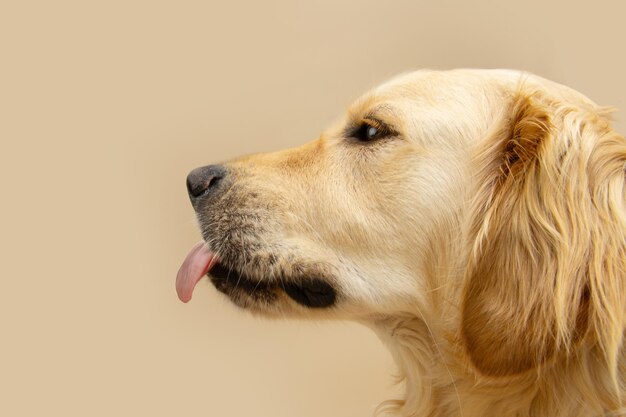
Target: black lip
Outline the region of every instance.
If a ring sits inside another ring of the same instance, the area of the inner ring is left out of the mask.
[[[336,293],[333,287],[329,284],[317,278],[308,278],[298,283],[286,283],[284,289],[287,294],[294,300],[300,304],[312,308],[319,308],[328,307],[334,304],[336,299]]]
[[[273,288],[269,285],[261,281],[254,281],[243,274],[239,273],[236,269],[228,267],[218,261],[208,273],[214,285],[221,291],[227,293],[240,289],[250,294],[256,291],[261,291]]]
[[[241,273],[235,268],[229,267],[218,261],[208,274],[214,286],[221,292],[230,296],[234,295],[238,291],[242,291],[251,296],[270,293],[274,291],[282,290],[297,303],[306,307],[313,308],[323,308],[332,306],[336,302],[337,294],[333,286],[318,278],[302,277],[295,279],[282,278],[281,284],[269,283],[252,279]]]

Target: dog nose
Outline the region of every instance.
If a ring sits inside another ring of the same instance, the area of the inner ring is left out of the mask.
[[[196,199],[204,195],[208,195],[215,190],[226,175],[226,168],[221,165],[209,165],[192,170],[187,177],[187,187],[189,195],[192,200]]]

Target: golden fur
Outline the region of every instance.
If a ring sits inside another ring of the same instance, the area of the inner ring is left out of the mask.
[[[255,261],[257,269],[270,252],[288,273],[295,257],[302,264],[323,264],[342,295],[336,306],[322,311],[307,309],[282,296],[268,304],[239,295],[235,302],[255,312],[271,316],[334,317],[355,319],[373,328],[393,353],[406,387],[404,399],[385,403],[379,409],[407,417],[608,416],[626,415],[626,360],[623,347],[626,305],[626,213],[625,184],[626,140],[611,129],[607,111],[573,90],[530,74],[499,70],[460,70],[444,72],[421,71],[396,78],[356,101],[341,120],[317,140],[291,150],[242,158],[227,164],[236,177],[231,202],[255,198],[254,207],[242,203],[238,213],[253,219],[255,234],[237,236],[243,244],[261,244]],[[392,126],[397,135],[369,143],[358,143],[345,132],[373,115]],[[216,239],[208,239],[218,253],[222,249]],[[246,261],[240,268],[254,269]]]

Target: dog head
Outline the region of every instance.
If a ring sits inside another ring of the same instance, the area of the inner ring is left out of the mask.
[[[451,226],[460,207],[469,175],[469,144],[485,130],[493,116],[482,111],[491,97],[482,94],[479,84],[472,89],[462,80],[448,74],[421,72],[399,78],[367,94],[355,102],[340,121],[314,141],[297,148],[269,154],[255,155],[195,170],[188,176],[188,189],[207,245],[198,270],[206,269],[211,261],[210,277],[215,286],[239,305],[258,312],[276,313],[335,314],[349,316],[412,310],[416,300],[424,299],[427,286],[425,281],[426,270],[437,254],[432,253],[433,241],[441,238],[442,228]],[[187,276],[178,288],[189,298],[197,276]]]
[[[187,185],[204,239],[187,257],[176,281],[180,299],[188,301],[198,280],[208,272],[213,285],[239,306],[267,316],[338,317],[366,321],[378,317],[417,314],[437,328],[454,327],[473,365],[483,374],[496,376],[520,373],[539,365],[594,331],[594,319],[611,326],[607,348],[621,338],[623,286],[615,275],[624,271],[624,164],[626,153],[623,139],[612,133],[605,119],[592,102],[572,90],[540,78],[509,71],[460,70],[447,72],[422,71],[398,77],[359,98],[339,121],[315,140],[296,148],[268,154],[255,155],[196,169],[188,176]]]

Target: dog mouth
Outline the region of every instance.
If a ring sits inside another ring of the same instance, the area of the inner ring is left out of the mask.
[[[176,279],[176,287],[179,298],[184,302],[188,302],[191,298],[196,285],[205,275],[209,275],[210,280],[217,290],[225,294],[236,302],[243,296],[255,302],[271,303],[276,301],[282,292],[298,304],[311,308],[325,308],[334,305],[338,296],[334,287],[325,280],[317,277],[305,276],[281,276],[268,280],[254,278],[234,267],[228,266],[219,259],[216,254],[210,251],[204,243],[200,242],[194,246],[181,266]]]

